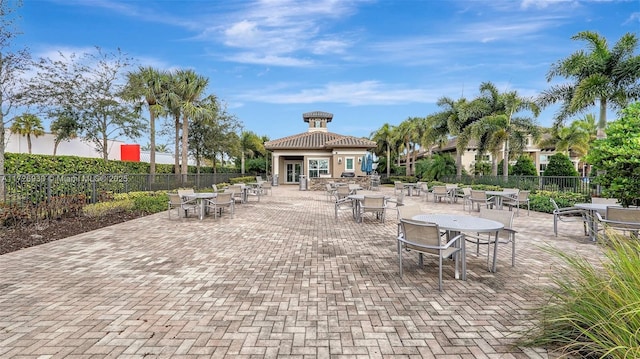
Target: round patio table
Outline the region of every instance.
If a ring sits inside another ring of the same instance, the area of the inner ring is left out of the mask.
[[[491,233],[495,233],[496,237],[498,235],[498,231],[504,228],[503,224],[499,222],[483,218],[476,217],[468,215],[436,214],[418,214],[420,215],[413,216],[412,219],[426,222],[435,223],[442,229],[446,230],[450,238],[452,238],[462,232]],[[493,262],[492,266],[488,271],[495,272],[496,270],[496,262],[498,246],[498,241],[496,240],[494,245]]]

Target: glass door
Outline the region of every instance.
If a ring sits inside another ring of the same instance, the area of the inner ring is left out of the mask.
[[[299,181],[299,176],[301,175],[302,167],[302,163],[300,162],[289,162],[291,163],[286,163],[286,183],[298,183]]]

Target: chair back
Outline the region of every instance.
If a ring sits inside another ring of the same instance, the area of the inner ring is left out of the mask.
[[[216,184],[212,184],[213,193],[214,192],[218,192],[218,188]]]
[[[504,187],[503,192],[510,193],[518,194],[520,191],[520,189],[516,188],[505,188]]]
[[[338,186],[336,190],[336,196],[338,200],[345,198],[350,195],[350,190],[348,186]]]
[[[458,188],[458,185],[456,184],[445,184],[445,187],[447,190],[456,189]]]
[[[181,196],[177,193],[168,193],[168,196],[170,205],[173,205],[178,206],[182,204],[182,200]]]
[[[433,189],[433,194],[440,195],[445,195],[447,194],[447,190],[446,186],[434,186]]]
[[[398,189],[403,190],[404,188],[404,186],[402,182],[400,181],[395,181],[394,184],[394,189]]]
[[[626,222],[621,224],[616,223],[613,227],[624,229],[624,228],[633,229],[637,230],[640,229],[640,209],[636,208],[627,208],[615,206],[608,206],[606,210],[606,221]]]
[[[596,197],[592,197],[591,202],[595,204],[618,204],[618,199],[612,198],[606,198]]]
[[[470,194],[470,198],[476,200],[486,200],[486,192],[482,190],[471,190]]]
[[[326,191],[332,192],[333,190],[333,188],[331,184],[330,183],[326,183],[325,185]]]
[[[560,209],[558,205],[554,199],[552,198],[550,198],[550,202],[551,202],[554,208],[554,212],[559,212],[560,210]]]
[[[517,200],[520,202],[526,202],[528,199],[530,192],[531,191],[519,191],[518,193]]]
[[[385,200],[384,196],[373,196],[365,195],[362,202],[362,207],[369,208],[377,208],[381,209],[385,207]]]
[[[182,197],[193,194],[196,192],[192,189],[178,189],[177,192],[178,196]]]
[[[264,182],[264,181],[261,176],[256,176],[256,181],[257,183],[261,183]]]
[[[407,205],[398,207],[398,220],[405,219],[411,219],[415,216],[420,214],[423,213],[419,205],[415,204],[409,204]]]
[[[222,193],[218,193],[216,197],[211,201],[215,203],[217,204],[215,205],[226,204],[230,204],[233,200],[233,196],[234,192],[225,190],[226,191]]]
[[[494,209],[481,208],[480,211],[479,217],[482,218],[491,220],[502,223],[505,229],[507,228],[512,229],[513,221],[515,213],[511,211],[506,211]],[[503,230],[499,231],[499,235],[503,235]]]
[[[469,187],[464,187],[462,188],[463,194],[466,197],[470,197],[471,195],[471,190],[473,190]]]
[[[434,223],[419,221],[408,219],[400,219],[401,227],[401,231],[405,240],[414,243],[412,244],[406,244],[406,247],[424,253],[438,254],[440,252],[434,248],[442,246],[440,233],[438,225]]]
[[[428,193],[428,184],[426,182],[422,182],[419,187],[421,191],[425,193],[425,194]]]

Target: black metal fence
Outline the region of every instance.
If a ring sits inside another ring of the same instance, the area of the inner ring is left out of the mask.
[[[599,194],[599,187],[592,183],[591,178],[587,177],[561,176],[509,176],[506,180],[501,176],[467,176],[458,177],[452,176],[443,179],[444,182],[455,183],[459,183],[469,185],[477,184],[494,185],[506,188],[517,188],[525,190],[543,190],[561,192],[568,192],[579,193],[590,196]]]

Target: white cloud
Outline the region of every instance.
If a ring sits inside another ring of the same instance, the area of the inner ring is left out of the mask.
[[[255,102],[262,102],[276,104],[300,104],[323,103],[337,103],[355,106],[364,105],[388,105],[414,103],[434,103],[442,94],[443,88],[431,89],[408,88],[401,86],[384,84],[377,81],[364,81],[352,83],[328,83],[322,87],[318,87],[294,90],[288,90],[289,86],[282,84],[276,85],[272,88],[246,93],[238,97]]]

